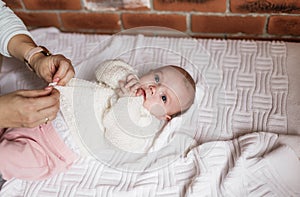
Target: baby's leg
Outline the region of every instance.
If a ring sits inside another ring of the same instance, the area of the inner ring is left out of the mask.
[[[286,145],[290,147],[292,149],[293,149],[299,159],[300,159],[300,136],[296,135],[286,135],[280,134],[278,138],[278,143],[281,145]]]
[[[38,139],[34,133],[38,133],[35,128],[29,129],[15,128],[17,129],[8,129],[8,132],[3,133],[0,139],[0,172],[5,180],[7,180],[15,177],[23,179],[38,179],[39,175],[45,174],[51,168],[47,169],[48,164],[52,163],[52,160],[48,159],[44,147],[40,146],[38,142]]]
[[[47,124],[32,128],[10,128],[0,136],[0,172],[2,175],[3,179],[8,180],[12,178],[16,178],[30,180],[39,180],[48,178],[66,170],[77,157],[64,143],[54,129],[51,124]]]

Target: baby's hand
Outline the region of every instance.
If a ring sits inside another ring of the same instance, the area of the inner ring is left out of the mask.
[[[140,87],[140,84],[136,76],[132,74],[131,74],[127,76],[126,81],[122,80],[119,81],[119,88],[116,90],[118,95],[121,97],[128,96],[137,96],[137,92]]]

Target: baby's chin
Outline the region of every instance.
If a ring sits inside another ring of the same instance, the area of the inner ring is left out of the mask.
[[[163,109],[160,105],[156,104],[151,104],[145,99],[143,104],[144,108],[148,110],[150,113],[158,119],[163,120],[167,119],[164,117],[166,117],[165,113],[166,115],[164,108]]]

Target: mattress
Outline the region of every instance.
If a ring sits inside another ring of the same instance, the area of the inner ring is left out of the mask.
[[[62,53],[72,61],[76,71],[76,77],[91,81],[95,80],[94,71],[98,64],[107,59],[121,59],[130,64],[141,74],[160,66],[168,64],[175,64],[184,67],[195,78],[197,89],[195,103],[186,113],[172,120],[154,143],[153,151],[164,150],[162,154],[155,158],[159,162],[142,171],[118,169],[115,165],[108,166],[93,157],[83,157],[76,161],[69,171],[43,181],[26,181],[15,179],[5,182],[0,192],[0,196],[163,196],[219,196],[226,195],[247,196],[299,195],[299,180],[286,167],[284,172],[278,172],[278,168],[271,163],[284,155],[294,168],[294,173],[298,173],[299,161],[288,147],[275,148],[277,133],[300,134],[299,123],[300,94],[298,88],[300,71],[298,53],[300,47],[298,43],[264,41],[197,39],[176,37],[137,35],[93,35],[62,33],[53,27],[31,31],[38,44],[45,45],[51,52]],[[2,94],[18,89],[43,88],[46,84],[25,68],[23,64],[13,59],[3,58],[0,78]],[[52,123],[64,140],[75,152],[79,151],[71,136],[63,117],[60,113]],[[291,173],[287,181],[281,175]],[[116,164],[122,160],[115,159]]]

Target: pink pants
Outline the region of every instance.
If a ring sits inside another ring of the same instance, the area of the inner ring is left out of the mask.
[[[51,123],[32,128],[10,128],[6,130],[2,129],[0,132],[0,172],[3,178],[7,180],[12,178],[16,178],[30,180],[39,180],[44,179],[64,171],[68,169],[72,163],[79,157],[67,147],[53,127]]]

